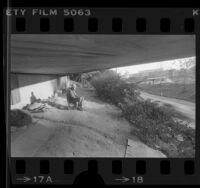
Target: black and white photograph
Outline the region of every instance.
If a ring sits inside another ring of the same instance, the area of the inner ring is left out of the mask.
[[[195,101],[196,95],[196,62],[195,35],[151,35],[95,34],[91,35],[83,34],[11,34],[10,87],[10,110],[9,117],[10,147],[11,157],[93,157],[146,158],[195,158],[195,149],[196,105]]]

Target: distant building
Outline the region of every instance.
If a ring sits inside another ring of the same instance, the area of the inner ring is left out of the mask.
[[[148,78],[140,82],[140,84],[159,84],[168,83],[172,83],[174,82],[170,79],[166,77],[156,77],[152,78]]]

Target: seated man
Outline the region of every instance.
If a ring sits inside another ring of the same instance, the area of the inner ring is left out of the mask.
[[[74,104],[76,109],[81,110],[82,110],[82,104],[84,99],[83,97],[79,97],[76,93],[76,86],[75,84],[71,84],[73,85],[68,89],[67,94],[67,98],[68,102]]]

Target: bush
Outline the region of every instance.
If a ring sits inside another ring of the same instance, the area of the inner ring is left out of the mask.
[[[137,87],[133,84],[129,84],[119,76],[116,72],[112,71],[105,71],[105,72],[97,76],[92,79],[91,83],[96,90],[97,95],[101,98],[109,101],[115,104],[121,108],[122,114],[131,124],[135,128],[132,134],[136,135],[139,139],[151,147],[161,150],[164,153],[169,157],[194,157],[195,149],[195,130],[187,127],[187,125],[181,123],[174,120],[174,117],[178,115],[168,106],[160,106],[156,103],[149,100],[142,100],[139,97],[139,92],[137,92]]]
[[[136,103],[129,105],[123,105],[122,112],[126,119],[134,125],[137,129],[132,132],[135,135],[141,140],[148,145],[156,149],[160,148],[159,149],[169,157],[194,157],[195,145],[195,130],[191,128],[188,128],[186,124],[182,124],[174,121],[173,118],[173,114],[168,110],[164,107],[160,107],[155,103],[148,101],[137,101]],[[182,138],[182,141],[178,140],[178,136]]]
[[[108,70],[97,76],[92,79],[91,83],[92,85],[96,90],[97,95],[101,98],[105,100],[107,100],[113,103],[118,105],[120,103],[127,103],[131,102],[136,101],[137,97],[139,94],[140,93],[136,92],[136,85],[126,83],[116,72]]]
[[[135,120],[140,116],[144,118],[142,119],[148,119],[157,123],[158,123],[169,120],[170,119],[172,114],[163,107],[159,107],[157,103],[153,102],[149,101],[151,100],[147,100],[141,101],[139,100],[134,103],[126,105],[123,107],[122,111],[125,117],[130,118]]]

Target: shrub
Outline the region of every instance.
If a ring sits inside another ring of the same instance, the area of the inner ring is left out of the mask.
[[[141,140],[148,145],[157,149],[158,148],[168,156],[171,157],[194,157],[195,135],[195,130],[191,128],[188,128],[186,124],[182,124],[174,121],[173,118],[173,114],[165,107],[160,107],[155,103],[148,101],[138,101],[133,104],[123,106],[122,111],[123,114],[127,120],[138,128],[131,133],[138,136],[140,140]],[[178,140],[178,136],[181,136],[183,140],[182,141]]]
[[[92,79],[91,83],[96,90],[97,95],[103,99],[107,100],[115,104],[121,108],[122,114],[135,128],[132,132],[132,134],[136,135],[139,139],[151,147],[161,150],[164,153],[169,157],[194,157],[195,137],[195,130],[187,127],[187,125],[174,120],[174,117],[179,116],[175,112],[171,107],[166,105],[160,106],[156,103],[149,100],[142,100],[139,96],[139,92],[137,92],[137,87],[133,84],[129,84],[119,76],[116,72],[112,71],[105,71],[105,72],[97,76]]]
[[[91,82],[92,86],[96,89],[96,92],[98,96],[105,100],[107,100],[115,104],[123,103],[127,103],[131,102],[136,101],[137,97],[139,93],[137,92],[136,91],[136,85],[126,83],[116,72],[108,70],[97,76],[93,78]]]
[[[144,118],[142,119],[148,119],[156,122],[157,123],[169,120],[172,114],[163,107],[159,107],[157,103],[153,102],[149,101],[151,100],[146,100],[142,101],[138,100],[134,103],[130,104],[124,106],[122,110],[123,113],[125,117],[133,119],[137,120],[136,119],[140,116]]]

